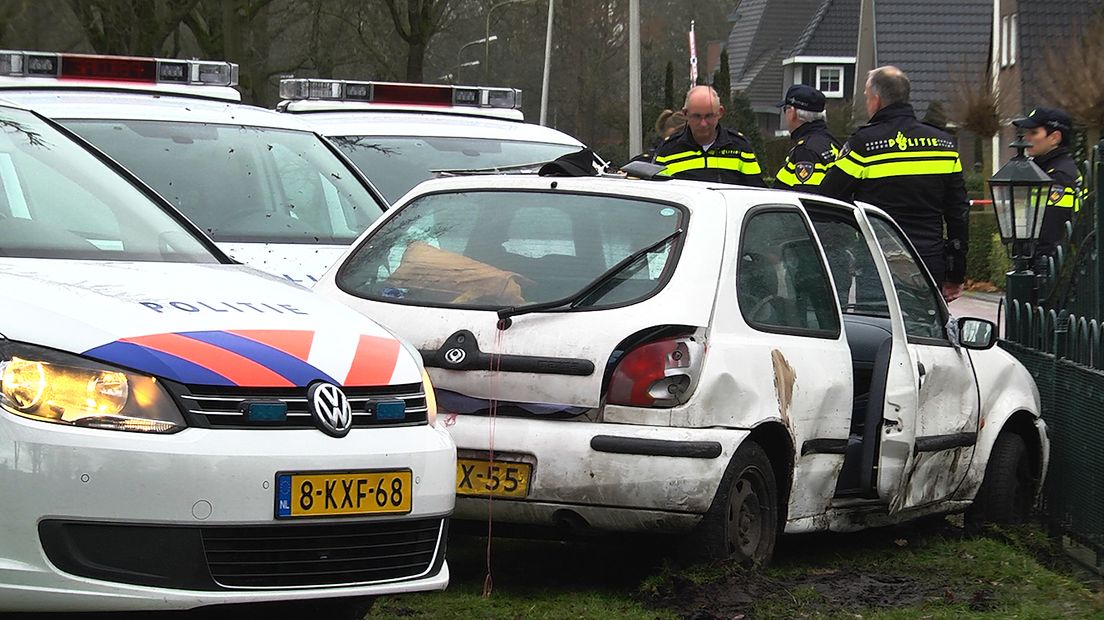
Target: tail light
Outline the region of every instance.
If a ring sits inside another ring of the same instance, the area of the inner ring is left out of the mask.
[[[703,345],[691,337],[678,337],[649,342],[635,347],[623,355],[617,364],[610,378],[607,393],[607,404],[643,407],[672,407],[687,401],[696,384],[705,350]]]

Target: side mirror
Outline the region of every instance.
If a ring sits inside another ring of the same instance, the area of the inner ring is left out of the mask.
[[[992,322],[984,319],[972,317],[965,317],[958,320],[959,343],[963,348],[978,350],[985,350],[991,348],[997,342],[997,326]]]

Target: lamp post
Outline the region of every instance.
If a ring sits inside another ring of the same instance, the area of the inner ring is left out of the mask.
[[[1033,270],[1033,260],[1046,206],[1053,181],[1042,169],[1024,155],[1024,149],[1031,146],[1019,137],[1009,147],[1017,149],[1017,155],[997,171],[989,180],[995,214],[1003,243],[1010,246],[1010,254],[1013,261],[1013,270],[1007,274],[1006,291],[1006,306],[1011,310],[1013,300],[1034,305],[1038,302],[1036,275]]]
[[[459,68],[465,66],[477,66],[481,64],[481,61],[477,60],[462,64],[461,60],[464,50],[470,47],[478,45],[488,45],[498,39],[497,35],[489,35],[482,38],[462,44],[457,52],[455,65],[458,69],[453,73],[457,76],[459,76]]]
[[[465,62],[456,65],[454,72],[447,73],[438,77],[437,80],[450,83],[455,84],[459,81],[460,73],[460,69],[467,67],[475,67],[480,65],[482,61],[476,60]]]
[[[492,13],[499,8],[507,5],[532,1],[530,0],[503,0],[490,7],[487,11],[485,18],[485,53],[483,62],[484,70],[484,76],[483,85],[487,85],[489,80],[489,51],[490,25]]]

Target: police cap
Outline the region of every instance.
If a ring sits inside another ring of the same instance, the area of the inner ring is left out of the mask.
[[[1071,117],[1063,110],[1056,108],[1047,108],[1041,107],[1035,109],[1026,117],[1014,120],[1013,123],[1016,127],[1027,129],[1041,127],[1045,127],[1049,131],[1060,130],[1067,134],[1072,130],[1073,125]]]
[[[822,112],[825,108],[825,95],[814,87],[802,84],[795,84],[787,90],[784,101],[780,102],[776,107],[791,106],[795,108],[812,112]]]

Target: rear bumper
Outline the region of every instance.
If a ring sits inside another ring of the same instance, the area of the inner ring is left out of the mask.
[[[697,429],[514,418],[491,418],[456,414],[445,421],[462,457],[487,458],[493,449],[495,460],[529,462],[533,467],[529,493],[524,499],[495,498],[491,507],[494,521],[538,525],[583,525],[600,529],[622,531],[676,531],[692,528],[708,509],[732,455],[750,431],[731,429]],[[454,516],[460,519],[487,520],[489,503],[484,498],[458,496]]]

